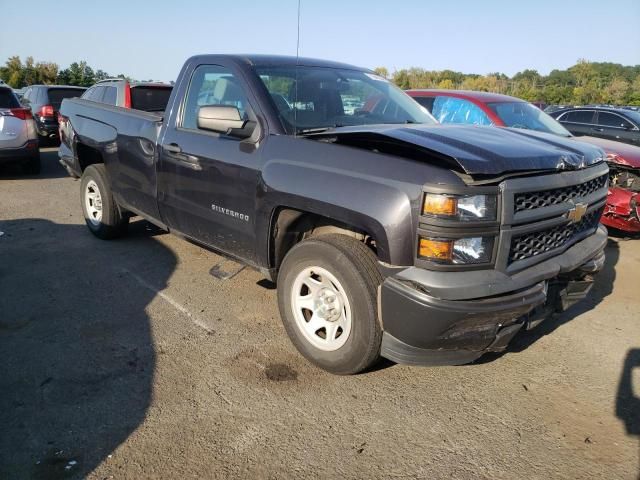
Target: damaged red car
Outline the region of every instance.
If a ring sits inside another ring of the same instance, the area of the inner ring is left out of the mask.
[[[610,170],[610,182],[607,203],[600,222],[605,225],[626,232],[640,233],[640,148],[619,142],[591,137],[580,137],[580,141],[590,143],[598,146],[607,152],[607,157]]]
[[[511,96],[484,92],[452,90],[430,90],[408,90],[407,93],[428,110],[440,123],[462,123],[528,129],[568,137],[573,137],[559,122],[528,102]],[[600,222],[606,226],[630,233],[640,233],[640,147],[601,138],[586,136],[581,136],[575,140],[590,143],[601,148],[606,152],[610,169],[610,185],[607,204]]]

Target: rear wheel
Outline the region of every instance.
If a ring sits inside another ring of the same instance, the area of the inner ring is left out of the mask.
[[[39,150],[38,149],[28,160],[23,167],[23,171],[27,174],[38,175],[41,171],[41,162]]]
[[[86,224],[93,234],[102,239],[109,239],[118,237],[126,231],[129,217],[123,214],[113,198],[109,185],[109,181],[104,164],[96,164],[88,166],[83,174],[81,184],[81,200]]]
[[[284,259],[278,275],[278,299],[282,320],[290,339],[303,356],[321,368],[336,374],[354,374],[371,367],[379,358],[382,331],[377,318],[377,287],[383,280],[377,268],[375,256],[364,244],[353,238],[338,234],[313,237],[294,246]]]

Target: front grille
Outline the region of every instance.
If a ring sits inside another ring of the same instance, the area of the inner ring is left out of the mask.
[[[530,210],[560,204],[576,198],[586,196],[602,188],[606,185],[609,176],[606,174],[581,184],[565,187],[534,192],[529,192],[519,193],[515,195],[515,204],[514,208],[516,213],[521,211]]]
[[[526,233],[520,236],[512,238],[509,259],[510,262],[522,260],[539,255],[564,246],[577,236],[591,230],[595,230],[600,219],[603,209],[601,208],[586,214],[579,222],[557,226],[541,231]]]

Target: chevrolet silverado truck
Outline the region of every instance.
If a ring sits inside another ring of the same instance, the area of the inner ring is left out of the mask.
[[[538,132],[462,125],[439,125],[428,112],[395,86],[372,71],[330,61],[276,56],[204,55],[190,58],[182,68],[164,114],[110,106],[77,98],[62,102],[60,162],[81,174],[81,203],[89,231],[106,240],[124,234],[130,217],[139,216],[183,238],[255,268],[277,284],[277,296],[283,325],[294,346],[310,361],[335,374],[353,374],[369,368],[382,356],[399,363],[422,365],[451,365],[472,362],[488,351],[503,351],[519,330],[528,329],[585,297],[603,264],[607,232],[599,223],[607,196],[608,168],[601,148]]]

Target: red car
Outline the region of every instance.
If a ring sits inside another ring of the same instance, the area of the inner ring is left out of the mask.
[[[561,124],[532,104],[514,97],[498,94],[484,92],[451,90],[431,90],[407,90],[408,94],[430,111],[435,118],[442,123],[462,123],[528,129],[568,137],[573,136]],[[600,147],[606,152],[610,168],[610,186],[608,200],[601,222],[610,227],[627,232],[640,232],[640,148],[627,144],[595,137],[581,136],[578,141],[590,143]]]

